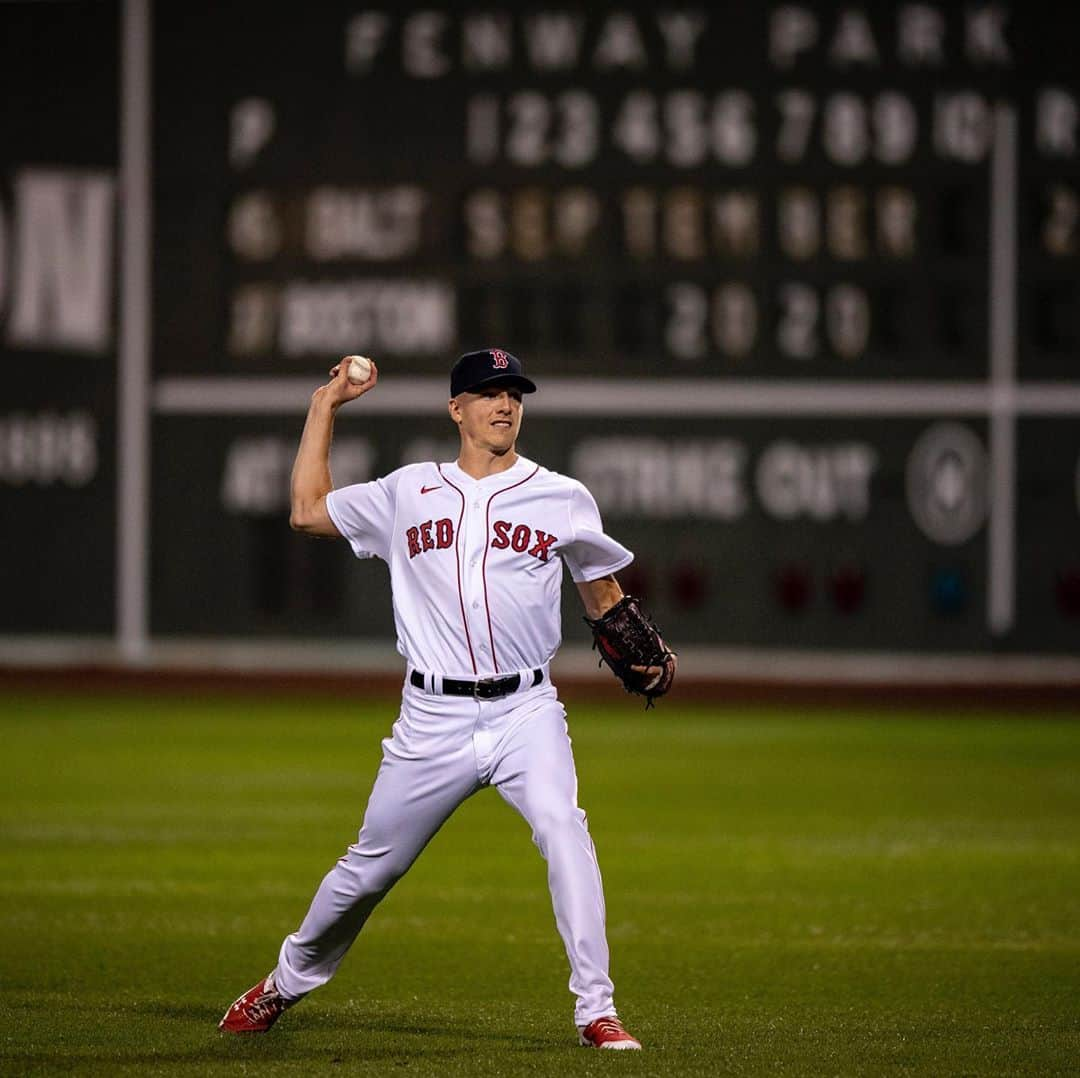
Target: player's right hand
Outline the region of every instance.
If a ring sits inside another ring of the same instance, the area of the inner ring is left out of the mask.
[[[323,396],[330,405],[335,408],[355,399],[374,388],[378,378],[378,370],[375,361],[371,362],[371,375],[368,381],[358,385],[350,382],[347,376],[347,364],[344,358],[331,368],[329,372],[330,382],[316,390],[315,397]]]

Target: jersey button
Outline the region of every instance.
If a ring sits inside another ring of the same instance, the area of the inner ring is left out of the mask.
[[[478,609],[479,605],[478,601],[474,600],[472,604],[473,609]]]

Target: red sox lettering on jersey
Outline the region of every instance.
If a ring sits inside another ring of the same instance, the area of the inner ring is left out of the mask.
[[[409,556],[411,558],[423,552],[435,549],[449,549],[453,543],[453,525],[449,517],[435,521],[429,520],[407,529],[406,538]]]
[[[632,561],[632,553],[605,534],[594,499],[578,481],[543,468],[521,456],[509,469],[477,480],[452,463],[408,465],[381,479],[333,491],[327,498],[327,511],[358,557],[377,556],[389,564],[399,650],[414,668],[450,676],[483,676],[544,666],[561,643],[561,587],[564,564],[575,581],[592,580],[620,570]]]
[[[490,544],[493,549],[504,549],[510,546],[514,551],[523,552],[547,562],[549,549],[558,539],[556,535],[546,533],[540,529],[535,530],[535,545],[532,545],[534,532],[528,525],[522,524],[516,526],[511,522],[497,519],[493,526],[495,537]]]
[[[526,524],[515,524],[511,521],[497,520],[492,525],[491,549],[503,549],[510,548],[517,552],[525,552],[547,563],[551,547],[558,542],[558,537],[539,528],[534,529]],[[409,558],[431,550],[449,549],[453,545],[454,531],[452,519],[444,518],[436,521],[429,520],[406,529],[405,535]]]

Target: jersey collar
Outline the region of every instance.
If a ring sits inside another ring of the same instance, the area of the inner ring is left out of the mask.
[[[500,487],[507,484],[511,484],[521,479],[536,468],[536,464],[519,453],[517,461],[508,469],[480,479],[474,479],[466,473],[454,462],[444,463],[439,466],[442,471],[455,481],[465,484],[474,484],[481,487]]]

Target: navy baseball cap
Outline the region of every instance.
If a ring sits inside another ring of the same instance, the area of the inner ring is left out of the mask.
[[[485,386],[496,383],[514,385],[524,393],[534,393],[538,387],[524,375],[522,363],[518,358],[501,349],[492,348],[466,353],[458,359],[451,371],[450,388],[451,398],[465,391],[476,391]]]

